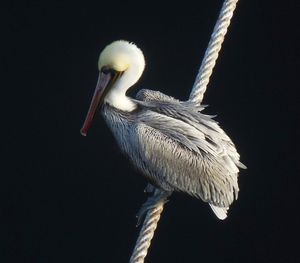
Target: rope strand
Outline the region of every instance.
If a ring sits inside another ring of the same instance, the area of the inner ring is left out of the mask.
[[[132,263],[143,263],[146,256],[149,248],[151,244],[151,241],[154,235],[155,230],[157,226],[161,214],[163,210],[164,202],[160,202],[157,206],[153,208],[148,211],[146,216],[138,238],[132,255],[129,262]]]
[[[212,34],[201,65],[192,89],[189,100],[199,104],[201,103],[208,84],[218,57],[220,51],[232,17],[237,4],[238,0],[225,0],[224,2],[217,21]]]

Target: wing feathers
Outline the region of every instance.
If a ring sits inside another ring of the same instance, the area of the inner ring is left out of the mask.
[[[181,102],[169,96],[163,94],[157,91],[141,90],[138,94],[135,102],[140,105],[142,113],[138,115],[140,118],[137,122],[137,133],[139,137],[138,143],[143,150],[140,154],[145,164],[144,169],[148,169],[148,175],[158,181],[158,185],[163,187],[185,192],[196,197],[200,198],[204,201],[209,203],[212,209],[218,218],[222,220],[226,218],[229,205],[236,199],[239,191],[237,179],[239,170],[238,168],[246,168],[239,160],[239,155],[232,141],[220,127],[217,122],[213,120],[211,116],[203,114],[199,112],[205,108],[192,102]],[[153,165],[153,169],[148,165]]]

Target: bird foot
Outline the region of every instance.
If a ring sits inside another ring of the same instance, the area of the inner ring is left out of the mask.
[[[136,216],[137,218],[137,227],[139,226],[148,211],[155,208],[163,203],[163,204],[169,201],[167,199],[171,194],[171,192],[167,192],[163,190],[158,189],[149,184],[148,184],[145,190],[145,192],[148,192],[148,194],[150,189],[151,191],[149,192],[153,192],[153,196],[149,197],[148,198],[144,204],[142,206],[138,212]]]

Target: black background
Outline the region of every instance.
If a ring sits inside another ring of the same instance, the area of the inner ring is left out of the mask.
[[[6,44],[2,51],[3,72],[2,91],[9,93],[2,96],[2,111],[3,153],[7,158],[3,159],[1,216],[4,220],[2,232],[1,262],[127,262],[138,234],[135,214],[146,197],[143,192],[146,182],[132,168],[120,152],[110,132],[99,116],[86,139],[79,134],[98,76],[97,61],[101,49],[113,40],[124,39],[135,42],[144,52],[147,65],[143,77],[136,86],[157,90],[181,99],[187,99],[222,3],[220,0],[201,0],[196,3],[184,1],[179,3],[156,2],[94,2],[12,1],[2,11],[5,19],[2,43]],[[241,159],[249,168],[240,174],[240,197],[231,207],[228,220],[218,221],[205,203],[182,194],[173,194],[163,213],[146,262],[300,262],[299,251],[299,134],[298,59],[296,55],[296,38],[299,34],[295,1],[274,1],[244,0],[239,3],[203,102],[210,105],[205,112],[209,114],[217,114],[217,119],[235,142],[241,155]]]

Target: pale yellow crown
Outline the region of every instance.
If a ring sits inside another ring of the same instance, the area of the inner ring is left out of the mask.
[[[130,66],[138,64],[139,68],[144,69],[145,65],[144,55],[140,49],[134,44],[123,40],[119,40],[111,43],[112,44],[107,45],[101,53],[99,58],[98,65],[99,71],[105,66],[117,71],[126,71]]]

